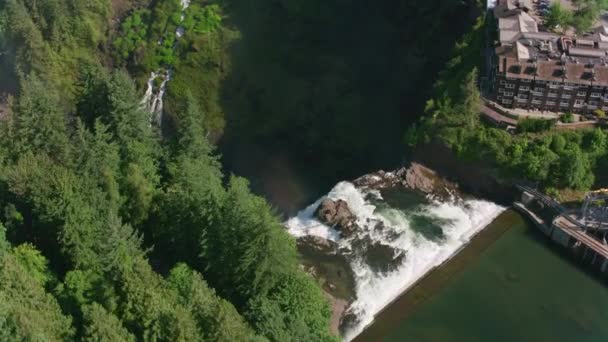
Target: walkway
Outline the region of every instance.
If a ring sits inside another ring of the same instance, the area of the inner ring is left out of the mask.
[[[566,219],[563,215],[554,220],[554,226],[560,229],[570,236],[603,257],[608,259],[608,246],[587,234],[576,226],[572,224],[570,220]]]
[[[481,108],[481,114],[498,126],[517,126],[517,120],[514,119],[501,114],[484,104],[483,104]]]

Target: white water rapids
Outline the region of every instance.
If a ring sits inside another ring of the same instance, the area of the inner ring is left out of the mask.
[[[156,122],[156,124],[160,126],[162,122],[163,108],[163,98],[166,91],[166,87],[172,76],[172,69],[169,67],[151,73],[147,83],[147,88],[145,93],[141,102],[142,107],[143,107],[151,113],[151,121]],[[182,12],[180,17],[180,21],[185,20],[185,11],[190,6],[191,0],[181,0]],[[184,35],[185,31],[182,26],[178,26],[175,33],[177,39],[181,38]],[[158,89],[155,89],[154,85],[159,77],[161,81]],[[158,43],[158,44],[162,44],[163,40],[162,36]],[[172,47],[175,49],[176,45]]]
[[[470,239],[506,209],[490,202],[472,199],[455,199],[445,202],[429,199],[406,210],[391,207],[385,202],[378,191],[368,191],[359,189],[349,182],[340,182],[328,194],[300,212],[285,223],[289,232],[296,237],[314,235],[337,242],[341,250],[351,251],[349,261],[354,273],[356,298],[347,311],[356,317],[356,322],[347,327],[343,337],[346,341],[350,341],[372,322],[375,315],[433,268],[443,263],[460,250]],[[347,202],[350,209],[357,217],[357,224],[361,229],[350,238],[341,238],[339,233],[331,227],[322,224],[313,216],[317,207],[326,197],[334,200],[341,199]],[[399,264],[387,273],[376,273],[364,260],[356,250],[361,245],[355,242],[365,239],[392,246],[396,254],[405,253],[405,258],[399,259]],[[441,231],[442,238],[430,238],[415,227],[415,216],[436,222]],[[384,228],[378,229],[378,222],[383,223]]]

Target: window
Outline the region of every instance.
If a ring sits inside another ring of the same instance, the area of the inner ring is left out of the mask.
[[[515,88],[515,84],[509,83],[505,85],[507,89],[513,89]]]
[[[532,104],[540,105],[541,103],[541,101],[537,100],[532,100],[532,102],[531,100]]]
[[[519,94],[518,97],[519,99],[523,99],[527,100],[529,98],[527,94]]]
[[[519,89],[519,91],[525,91],[523,92],[528,91],[529,91],[529,87],[527,86],[520,86]]]
[[[588,105],[591,106],[597,106],[598,104],[598,102],[596,101],[589,101]]]
[[[596,98],[598,98],[602,95],[599,93],[591,93],[590,96]]]
[[[500,80],[500,84],[502,85],[506,84],[506,81],[504,80]]]
[[[568,94],[562,94],[562,98],[565,99],[571,99],[572,97],[572,95]]]
[[[567,102],[561,102],[560,105],[562,107],[568,107],[569,105],[569,103]]]
[[[577,99],[574,104],[575,106],[579,106],[579,107],[583,105],[584,101],[582,100]]]
[[[564,88],[564,90],[575,90],[576,88],[575,86],[571,85],[565,85]]]
[[[548,95],[550,97],[557,97],[558,93],[554,92],[549,92]]]
[[[534,89],[535,92],[541,92],[541,94],[544,90],[544,88],[537,87],[535,88]]]
[[[514,95],[514,93],[512,92],[505,92],[504,95],[506,97],[510,97]]]
[[[602,90],[603,87],[599,86],[593,86],[593,89],[596,90]]]
[[[522,79],[521,81],[526,83],[530,83],[532,81],[529,79]]]
[[[547,100],[546,105],[551,106],[557,105],[556,104],[556,102],[552,101],[548,101]]]
[[[586,92],[579,92],[581,91],[577,92],[577,96],[586,96]]]
[[[502,102],[504,104],[512,104],[512,100],[507,99],[503,99]]]

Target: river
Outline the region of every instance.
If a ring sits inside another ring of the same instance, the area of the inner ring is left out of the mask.
[[[289,232],[297,237],[312,235],[336,242],[339,255],[350,263],[354,280],[354,298],[344,316],[341,330],[344,340],[371,341],[573,341],[608,341],[608,293],[606,286],[575,264],[516,213],[493,203],[466,196],[440,199],[401,188],[377,191],[359,187],[350,182],[340,182],[330,191],[286,222]],[[343,236],[336,230],[317,221],[313,212],[324,198],[345,200],[357,218],[358,231],[352,236]]]
[[[328,193],[290,219],[286,223],[290,233],[297,237],[312,235],[335,242],[339,249],[340,257],[345,258],[349,261],[354,280],[354,299],[344,317],[341,328],[344,339],[351,340],[370,324],[376,314],[427,273],[450,258],[505,209],[491,202],[470,198],[454,198],[440,200],[401,188],[377,191],[359,187],[350,182],[340,182]],[[352,236],[343,236],[336,230],[320,223],[313,215],[320,202],[327,198],[346,201],[351,211],[357,218],[358,228]]]
[[[376,322],[358,337],[357,341],[535,341],[608,341],[608,290],[605,284],[566,255],[563,250],[558,249],[520,215],[508,210],[495,221],[459,255],[444,266],[417,284],[413,289],[376,317]]]

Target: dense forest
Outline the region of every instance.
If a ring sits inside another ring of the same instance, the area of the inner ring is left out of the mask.
[[[250,192],[246,179],[223,175],[214,147],[207,140],[206,112],[195,95],[185,90],[180,108],[174,112],[174,132],[163,138],[158,127],[150,125],[150,114],[140,107],[141,94],[125,70],[110,71],[109,66],[126,63],[113,56],[121,44],[106,41],[113,9],[107,1],[50,0],[37,2],[10,0],[0,3],[0,32],[3,90],[14,90],[0,124],[0,340],[175,341],[290,341],[335,341],[329,330],[329,306],[313,279],[299,269],[295,245],[266,201]]]

